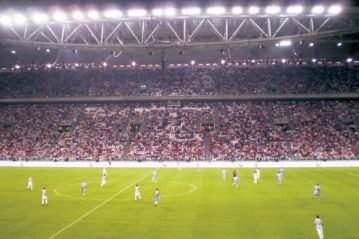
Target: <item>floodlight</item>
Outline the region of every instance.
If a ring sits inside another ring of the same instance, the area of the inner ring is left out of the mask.
[[[141,17],[146,16],[147,12],[146,10],[142,9],[133,9],[128,11],[128,15],[131,17]]]
[[[324,12],[324,6],[320,5],[316,6],[312,8],[312,13],[315,14],[320,14]]]
[[[351,58],[347,58],[346,61],[348,63],[350,63],[354,60]]]
[[[292,42],[289,40],[283,40],[279,42],[278,46],[283,47],[288,47],[292,45]]]
[[[32,16],[32,20],[36,23],[42,23],[48,21],[48,16],[46,14],[42,13],[34,13]]]
[[[201,13],[201,9],[199,8],[193,7],[195,8],[186,8],[182,9],[182,14],[185,15],[197,15]]]
[[[15,69],[20,69],[21,67],[21,66],[17,64],[16,66],[15,64]]]
[[[243,12],[243,8],[241,7],[233,7],[232,9],[232,13],[235,14],[241,14]]]
[[[173,8],[167,8],[164,10],[164,14],[167,16],[174,16],[176,14],[176,10]]]
[[[121,11],[117,9],[111,9],[113,10],[108,10],[104,12],[104,16],[107,18],[119,18],[123,16],[121,15],[123,15]]]
[[[67,15],[63,12],[56,12],[53,16],[53,18],[57,21],[61,22],[67,20]]]
[[[0,21],[2,25],[7,26],[11,25],[12,23],[12,21],[10,17],[6,16],[1,16]]]
[[[16,14],[13,19],[14,19],[14,22],[19,25],[22,25],[26,23],[26,19],[24,15],[20,14]]]
[[[342,42],[338,42],[337,45],[337,47],[341,47],[342,46]]]
[[[136,66],[136,62],[134,61],[132,61],[131,64],[134,68]]]
[[[211,7],[207,9],[207,13],[213,15],[217,15],[224,14],[225,12],[225,8],[223,7]]]
[[[50,49],[46,49],[46,52],[49,53],[52,51]]]
[[[195,61],[193,60],[192,59],[190,63],[192,64],[190,65],[195,65]]]
[[[98,12],[99,11],[94,10],[90,10],[87,14],[87,16],[91,19],[98,19],[100,16]]]
[[[11,50],[11,54],[16,54],[16,51],[15,50]]]
[[[72,18],[76,20],[83,20],[84,18],[84,16],[82,12],[81,11],[77,11],[72,14]]]
[[[153,9],[152,12],[153,15],[156,16],[162,16],[163,14],[163,10],[161,9]]]
[[[221,61],[222,66],[223,65],[227,62],[223,59]]]
[[[282,58],[284,59],[281,59],[281,61],[283,64],[286,63],[286,59]]]
[[[76,66],[74,67],[79,67],[79,64],[77,63],[73,64]]]
[[[278,14],[280,11],[281,10],[279,6],[268,6],[266,9],[266,13],[269,14]]]
[[[312,43],[311,41],[309,44],[309,47],[313,47],[314,45],[313,41]]]
[[[254,64],[256,61],[255,59],[252,59],[251,62],[252,63]]]
[[[332,6],[328,9],[328,13],[334,15],[338,14],[342,12],[342,6],[338,5],[334,5]]]
[[[108,64],[105,62],[103,64],[104,67],[107,67]]]
[[[255,14],[259,13],[259,7],[255,6],[253,6],[248,9],[249,14]]]
[[[317,61],[318,60],[314,58],[310,61],[312,61],[312,63],[316,63]]]
[[[287,13],[292,14],[299,14],[303,12],[303,6],[299,5],[294,5],[296,6],[289,6],[287,9]]]
[[[53,66],[51,64],[47,64],[46,66],[47,68],[51,68]]]

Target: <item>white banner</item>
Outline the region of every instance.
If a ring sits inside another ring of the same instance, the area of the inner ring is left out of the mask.
[[[225,161],[213,161],[215,162],[203,161],[180,162],[168,161],[161,162],[153,161],[145,161],[141,162],[133,161],[114,161],[110,162],[104,161],[100,162],[88,161],[72,161],[68,162],[40,161],[0,161],[0,167],[44,167],[75,168],[100,168],[104,167],[123,168],[196,168],[198,167],[203,168],[257,168],[255,167],[264,168],[315,168],[346,167],[359,167],[359,160],[340,160],[336,161],[269,161],[265,162],[245,161],[237,161],[233,162]]]

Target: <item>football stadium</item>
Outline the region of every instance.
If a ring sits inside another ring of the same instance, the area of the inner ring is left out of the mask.
[[[359,45],[359,4],[354,1],[146,1],[57,1],[3,0],[0,6],[0,238],[9,239],[95,238],[218,239],[313,239],[359,239],[359,229],[355,225],[359,218]]]

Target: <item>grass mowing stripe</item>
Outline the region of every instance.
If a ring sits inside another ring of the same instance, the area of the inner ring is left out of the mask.
[[[147,174],[139,179],[130,184],[103,202],[98,205],[94,208],[89,211],[74,221],[57,232],[48,238],[50,239],[54,238],[58,235],[72,226],[93,212],[107,203],[126,190],[130,187],[139,182],[145,178],[152,174],[152,170],[151,172]]]

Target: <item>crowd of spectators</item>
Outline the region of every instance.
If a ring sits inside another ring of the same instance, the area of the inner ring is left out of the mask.
[[[6,72],[0,73],[0,97],[51,97],[58,96],[62,97],[75,96],[132,96],[143,95],[152,96],[175,95],[222,95],[255,94],[302,93],[325,93],[348,92],[359,92],[359,80],[358,68],[346,66],[329,67],[325,66],[266,66],[244,67],[214,66],[205,68],[198,67],[170,68],[163,71],[157,68],[151,69],[92,69],[58,70],[31,72]]]
[[[358,156],[359,150],[357,125],[359,113],[359,103],[355,102],[303,101],[305,102],[265,102],[189,103],[170,107],[162,103],[144,104],[116,104],[92,105],[88,104],[66,105],[13,105],[0,107],[0,159],[33,159],[76,160],[80,159],[101,160],[109,159],[116,160],[124,159],[141,160],[200,160],[204,159],[231,160],[308,159],[351,159]],[[68,121],[72,123],[70,132],[59,132],[58,125],[60,121]],[[205,122],[213,123],[213,129],[206,133],[200,129],[199,125]],[[276,120],[287,117],[287,128],[277,127]],[[132,122],[140,125],[138,130],[130,131]],[[209,135],[209,143],[204,139]],[[206,158],[206,148],[210,152]]]

